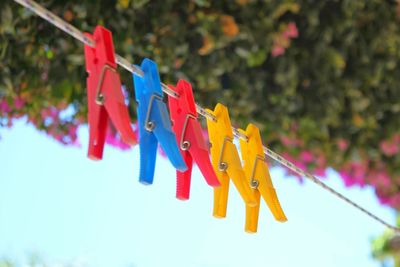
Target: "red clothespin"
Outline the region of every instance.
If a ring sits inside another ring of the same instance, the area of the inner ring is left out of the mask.
[[[189,199],[192,165],[194,160],[198,166],[208,184],[214,187],[221,186],[212,166],[209,156],[209,150],[201,130],[201,126],[198,120],[191,84],[184,80],[179,80],[176,87],[169,85],[169,88],[177,93],[180,97],[176,98],[169,96],[169,106],[171,119],[173,122],[173,127],[180,149],[182,155],[189,169],[183,172],[177,171],[177,187],[176,196],[178,199],[185,200]]]
[[[86,71],[88,72],[87,83],[88,113],[89,133],[90,131],[88,157],[97,160],[102,159],[104,145],[109,118],[110,118],[121,137],[124,142],[132,145],[137,143],[135,135],[131,127],[129,114],[121,87],[121,83],[119,75],[116,70],[117,66],[114,54],[114,49],[111,32],[102,26],[97,26],[93,34],[85,33],[85,35],[93,39],[95,43],[95,47],[85,45],[85,51]]]

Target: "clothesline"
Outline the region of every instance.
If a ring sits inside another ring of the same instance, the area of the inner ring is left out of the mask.
[[[303,176],[332,194],[365,214],[371,218],[397,233],[400,233],[400,228],[392,225],[376,215],[372,213],[327,185],[315,176],[299,168],[279,154],[264,146],[263,149],[265,155],[299,175]],[[60,18],[34,1],[30,0],[13,0],[16,2],[25,7],[63,31],[85,44],[94,47],[96,43],[90,37],[86,36],[83,32]],[[126,59],[115,53],[116,63],[130,72],[143,77],[143,71],[138,67],[132,64]],[[197,104],[196,105],[197,113],[216,122],[215,116],[206,111],[207,110]],[[161,83],[162,90],[168,95],[178,99],[179,95],[165,84]],[[232,127],[233,132],[236,137],[247,141],[248,137],[237,129]]]

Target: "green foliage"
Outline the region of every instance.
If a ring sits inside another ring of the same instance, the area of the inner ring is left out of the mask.
[[[382,264],[382,266],[389,266],[400,267],[400,237],[391,231],[387,230],[380,236],[373,239],[372,244],[372,255],[375,259],[380,261]],[[400,218],[399,216],[397,219],[397,226],[399,226]]]
[[[399,7],[395,1],[354,1],[350,0],[334,1],[255,1],[251,0],[219,1],[196,0],[188,1],[167,0],[163,1],[133,0],[105,1],[67,1],[54,0],[41,3],[81,30],[91,32],[96,24],[101,24],[113,30],[116,52],[137,64],[145,57],[150,57],[158,63],[163,82],[174,83],[181,77],[193,83],[197,102],[212,108],[218,101],[228,105],[234,122],[244,128],[249,121],[257,123],[263,131],[267,144],[301,166],[322,175],[328,165],[339,170],[346,184],[362,186],[366,184],[373,185],[382,202],[399,209],[400,163],[399,147],[400,143],[400,78],[398,74],[400,53]],[[0,1],[0,125],[10,126],[13,119],[26,115],[29,121],[61,142],[68,144],[75,142],[77,126],[86,122],[85,78],[83,45],[12,1]],[[394,247],[393,236],[389,233],[373,241],[373,255],[382,261],[392,254],[398,265],[398,247]],[[133,100],[132,79],[129,73],[121,71],[122,78]],[[72,106],[73,113],[66,116],[59,113],[68,106]],[[129,106],[133,120],[135,104],[132,100]],[[13,266],[10,262],[2,261],[0,266]]]
[[[211,108],[218,102],[228,105],[233,121],[243,128],[249,122],[256,122],[263,131],[267,145],[296,161],[299,165],[322,175],[325,168],[330,165],[340,171],[347,185],[373,184],[382,202],[400,209],[400,198],[397,193],[400,182],[400,156],[398,152],[400,141],[400,99],[398,65],[400,54],[400,37],[397,1],[355,1],[351,0],[323,1],[300,0],[296,1],[249,0],[221,1],[196,0],[188,1],[169,0],[159,1],[137,0],[101,1],[40,1],[52,11],[82,30],[91,32],[96,24],[101,24],[113,30],[116,52],[138,65],[145,56],[157,61],[163,81],[174,84],[181,77],[193,83],[197,102]],[[85,78],[83,45],[12,1],[1,1],[0,7],[0,124],[11,124],[13,118],[26,115],[29,121],[64,143],[74,142],[76,126],[86,121]],[[131,74],[121,70],[122,79],[133,99]],[[59,112],[71,104],[76,113],[60,119]],[[135,103],[131,100],[130,107],[133,120]]]

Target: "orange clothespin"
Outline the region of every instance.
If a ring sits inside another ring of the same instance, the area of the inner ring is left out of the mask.
[[[214,111],[208,110],[206,111],[214,115],[216,119],[215,121],[207,117],[207,123],[210,141],[211,143],[211,156],[213,167],[222,186],[214,188],[214,203],[213,216],[220,218],[226,217],[226,215],[230,178],[239,192],[246,205],[251,206],[256,206],[256,201],[246,178],[236,146],[233,143],[233,134],[230,120],[227,108],[221,104],[217,104]]]
[[[244,170],[253,195],[258,204],[252,207],[248,205],[246,207],[246,218],[245,231],[251,233],[257,232],[258,220],[259,215],[260,193],[276,220],[283,222],[288,221],[281,207],[269,173],[268,166],[266,162],[261,138],[259,130],[254,124],[249,124],[246,130],[238,129],[242,133],[249,138],[246,140],[240,140],[240,144],[242,159],[244,162]]]

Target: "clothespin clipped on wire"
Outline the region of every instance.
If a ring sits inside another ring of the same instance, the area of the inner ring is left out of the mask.
[[[184,80],[179,80],[176,87],[169,85],[169,88],[177,93],[180,97],[176,98],[169,96],[169,100],[168,98],[171,119],[173,122],[173,129],[176,135],[177,140],[179,144],[181,153],[188,167],[188,168],[185,172],[177,171],[177,185],[176,196],[178,199],[185,200],[189,199],[190,191],[191,176],[193,161],[197,164],[205,179],[208,184],[213,187],[220,186],[220,184],[212,166],[209,156],[209,148],[202,134],[202,130],[198,118],[191,84]]]
[[[258,205],[251,191],[250,185],[247,181],[236,146],[233,143],[233,134],[230,120],[227,108],[221,104],[217,104],[214,111],[206,110],[216,118],[215,121],[207,117],[207,123],[211,145],[211,157],[214,169],[221,184],[221,186],[214,189],[214,204],[213,215],[218,218],[226,217],[227,204],[230,178],[239,192],[246,205],[253,206]]]
[[[93,34],[85,33],[85,35],[95,40],[95,47],[85,45],[85,52],[86,70],[89,74],[87,79],[88,116],[89,132],[90,132],[88,155],[89,158],[98,160],[102,159],[103,151],[109,118],[121,136],[122,140],[126,143],[132,145],[137,143],[136,137],[131,127],[129,114],[121,87],[121,83],[119,75],[116,70],[117,66],[114,55],[114,49],[111,32],[102,26],[97,26]]]
[[[242,159],[244,162],[244,170],[246,174],[248,184],[250,185],[253,196],[257,202],[257,206],[246,206],[246,218],[245,231],[248,232],[253,233],[257,232],[258,220],[259,215],[260,193],[277,221],[283,222],[288,221],[282,209],[271,179],[263,150],[262,142],[259,130],[254,124],[248,124],[246,131],[239,129],[241,133],[248,137],[247,141],[240,139],[240,144]]]
[[[185,171],[187,167],[179,150],[175,135],[172,130],[167,108],[163,100],[163,94],[159,75],[156,63],[147,58],[142,61],[141,68],[144,74],[143,77],[133,74],[136,99],[138,103],[137,111],[139,136],[140,154],[140,174],[139,181],[145,184],[152,184],[153,182],[158,142],[174,167],[180,171]]]

